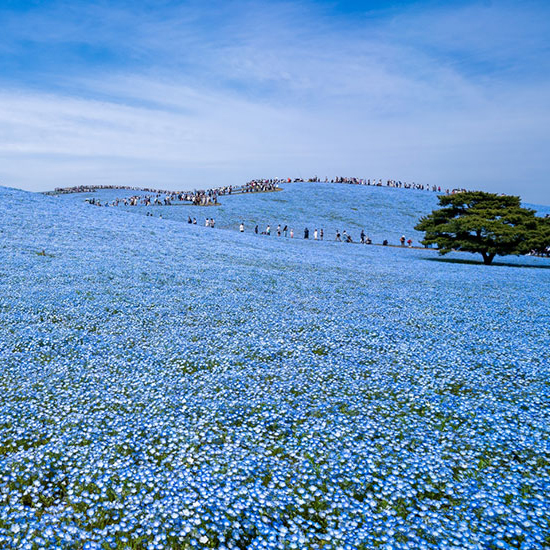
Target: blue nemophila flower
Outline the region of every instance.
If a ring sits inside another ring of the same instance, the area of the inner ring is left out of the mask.
[[[433,262],[431,252],[336,246],[332,243],[292,242],[211,230],[156,218],[2,189],[1,200],[0,389],[0,547],[47,546],[122,547],[139,543],[148,548],[369,548],[543,548],[548,545],[550,469],[548,441],[548,339],[549,283],[545,270],[496,267],[489,273],[470,264]],[[378,230],[389,230],[400,219],[392,214]],[[261,216],[269,208],[257,198],[252,198]],[[286,203],[288,216],[299,215],[293,202]],[[34,255],[39,239],[48,256]],[[227,220],[242,205],[226,209]]]

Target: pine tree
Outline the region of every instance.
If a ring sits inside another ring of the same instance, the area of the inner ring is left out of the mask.
[[[495,256],[516,255],[528,252],[539,229],[535,211],[521,207],[520,198],[516,196],[506,196],[476,191],[474,192],[463,192],[439,197],[439,205],[443,207],[422,218],[414,229],[426,232],[422,244],[437,244],[440,254],[446,254],[453,250],[457,250],[481,254],[486,265],[491,264]]]

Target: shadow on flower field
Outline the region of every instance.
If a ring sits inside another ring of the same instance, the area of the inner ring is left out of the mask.
[[[530,258],[533,263],[524,263],[521,258],[516,262],[507,262],[496,260],[491,265],[487,266],[483,264],[483,261],[477,261],[473,259],[437,257],[435,258],[424,258],[424,260],[428,261],[452,264],[473,265],[484,267],[503,267],[522,268],[545,269],[550,269],[550,259],[546,258]]]

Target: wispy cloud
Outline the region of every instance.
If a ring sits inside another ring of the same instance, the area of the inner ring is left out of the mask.
[[[543,154],[550,144],[550,120],[547,36],[550,10],[539,4],[464,4],[442,8],[416,5],[385,11],[335,11],[332,5],[307,3],[219,3],[207,9],[196,3],[172,5],[168,1],[155,9],[122,4],[53,4],[42,10],[4,14],[6,32],[0,42],[0,60],[7,64],[0,93],[0,182],[32,189],[86,182],[133,184],[180,188],[240,182],[255,176],[356,174],[368,177],[385,177],[520,193],[531,201],[550,202],[545,179],[550,163]],[[42,48],[49,62],[37,66],[31,51]]]

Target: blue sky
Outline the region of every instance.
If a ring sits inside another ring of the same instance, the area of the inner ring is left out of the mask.
[[[546,2],[328,2],[278,2],[230,1],[221,2],[31,1],[0,0],[0,184],[35,190],[82,183],[144,185],[181,189],[239,183],[255,177],[352,175],[369,178],[394,179],[518,194],[530,202],[550,204],[550,5]]]

